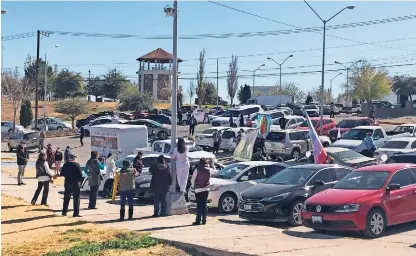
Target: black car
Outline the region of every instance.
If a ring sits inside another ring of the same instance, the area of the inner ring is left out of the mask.
[[[239,203],[239,217],[250,221],[273,222],[289,222],[290,225],[295,226],[301,225],[302,223],[300,214],[305,200],[315,194],[331,187],[339,180],[345,176],[353,170],[352,168],[337,165],[313,164],[307,164],[305,165],[291,166],[270,178],[263,183],[253,186],[241,193],[241,199]]]
[[[387,163],[405,163],[416,164],[416,152],[412,152],[408,153],[398,153],[393,155],[388,158]]]
[[[146,119],[148,119],[158,122],[162,124],[166,124],[171,125],[171,120],[168,116],[161,114],[153,114],[149,115]]]
[[[98,113],[92,114],[86,118],[84,119],[80,119],[76,121],[76,127],[79,128],[88,124],[89,124],[89,122],[103,116],[114,116],[114,112],[112,111],[103,111]]]

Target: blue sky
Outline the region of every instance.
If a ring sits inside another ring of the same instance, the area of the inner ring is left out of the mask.
[[[2,36],[45,30],[57,31],[146,35],[168,35],[172,33],[172,18],[165,17],[163,7],[173,2],[2,2],[2,9],[8,9],[7,15],[2,15]],[[322,35],[314,33],[297,34],[244,38],[178,40],[178,56],[185,60],[180,66],[179,71],[183,73],[182,77],[196,78],[199,52],[205,47],[207,60],[206,65],[207,77],[216,77],[216,62],[215,58],[270,53],[293,52],[294,57],[288,60],[283,67],[283,72],[311,71],[320,70],[322,50],[300,51],[298,50],[322,48]],[[132,80],[137,80],[138,63],[135,59],[159,47],[172,53],[172,40],[162,40],[117,39],[52,35],[41,40],[41,56],[55,44],[60,44],[59,48],[47,56],[50,63],[76,71],[87,77],[89,68],[92,75],[100,75],[110,68],[121,70]],[[185,35],[212,33],[251,32],[288,29],[294,29],[287,26],[247,15],[204,1],[197,2],[179,2],[178,34]],[[416,2],[309,2],[323,18],[328,18],[347,5],[356,5],[356,9],[344,11],[328,25],[365,21],[416,14]],[[334,69],[333,61],[348,62],[364,58],[376,65],[387,63],[391,64],[416,63],[416,37],[414,39],[383,43],[379,45],[402,48],[401,50],[366,45],[327,49],[326,69]],[[226,5],[300,27],[315,27],[323,25],[310,9],[302,2],[280,2],[276,1],[264,2],[220,2]],[[328,35],[339,36],[358,41],[371,42],[411,37],[415,35],[416,19],[393,23],[328,31]],[[28,38],[4,42],[4,68],[23,67],[27,54],[36,55],[36,36]],[[247,77],[239,79],[239,84],[252,84],[251,71],[265,62],[264,70],[257,71],[257,75],[274,73],[278,74],[277,64],[266,60],[266,55],[250,57],[239,57],[240,74]],[[295,82],[306,91],[321,84],[321,73],[312,74],[291,74],[283,75],[282,82]],[[388,68],[390,74],[416,74],[416,66]],[[256,77],[256,86],[265,85],[274,85],[280,77]],[[327,47],[350,45],[355,43],[327,36]],[[335,97],[340,91],[340,86],[346,80],[345,73],[333,81]],[[219,59],[219,76],[224,76],[230,59]],[[219,95],[226,99],[226,79],[219,79]],[[286,58],[290,53],[267,55],[279,62]],[[330,80],[337,72],[326,72],[325,86],[329,86]],[[187,87],[189,80],[180,80],[180,85]],[[211,79],[215,84],[216,78]],[[300,68],[312,65],[316,66]]]

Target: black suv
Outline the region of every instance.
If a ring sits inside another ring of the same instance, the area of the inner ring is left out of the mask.
[[[337,165],[313,164],[300,165],[289,167],[260,184],[251,187],[241,193],[241,199],[239,203],[239,217],[250,221],[273,222],[289,222],[290,225],[297,226],[302,224],[301,213],[304,201],[311,196],[315,194],[331,187],[339,180],[345,176],[353,170],[352,168]]]

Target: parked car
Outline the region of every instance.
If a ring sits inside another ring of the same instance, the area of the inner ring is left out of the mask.
[[[347,132],[353,128],[360,126],[378,126],[379,122],[367,117],[350,117],[340,121],[336,126],[328,131],[328,135],[333,143],[335,140],[336,142],[338,134],[338,130],[340,131],[341,135],[342,135]]]
[[[365,237],[376,238],[382,236],[388,226],[399,224],[412,221],[416,221],[416,192],[416,165],[402,164],[383,164],[360,168],[348,174],[330,189],[315,195],[306,200],[302,214],[303,224],[318,231],[325,230],[337,230],[360,231]]]
[[[168,116],[161,114],[151,114],[146,118],[154,121],[155,121],[159,123],[164,124],[171,125],[171,118]]]
[[[370,158],[350,149],[343,148],[337,147],[329,147],[325,149],[325,150],[328,155],[333,162],[333,164],[337,164],[354,168],[358,168],[366,166],[373,165],[377,164],[377,160],[374,158]]]
[[[285,123],[286,121],[285,129],[294,129],[303,123],[306,119],[302,116],[285,115]],[[276,130],[280,129],[280,118],[277,118],[272,124],[271,128]]]
[[[352,113],[352,107],[348,106],[344,106],[343,108],[342,106],[341,113],[345,113],[348,114]]]
[[[225,114],[222,115],[222,117],[210,116],[210,118],[212,126],[224,126],[229,127],[230,125],[229,119],[230,119],[231,114],[233,118],[233,127],[237,127],[239,123],[239,119],[241,114],[243,115],[244,119],[244,124],[246,120],[247,122],[247,117],[249,116],[251,117],[254,113],[264,112],[264,111],[260,105],[244,105],[242,106],[234,107],[227,110]]]
[[[149,117],[150,114],[148,112],[142,111],[140,112],[133,112],[133,120],[141,119],[145,119]]]
[[[260,183],[286,168],[286,164],[264,161],[252,161],[248,162],[241,162],[229,165],[210,178],[210,190],[207,202],[208,207],[217,208],[220,213],[231,213],[236,211],[239,197],[241,192],[254,185]],[[193,187],[191,187],[188,193],[189,200],[192,202],[196,201]]]
[[[201,108],[195,108],[191,113],[191,115],[193,115],[197,121],[197,123],[203,123],[203,122],[205,118],[205,110]],[[189,112],[185,112],[187,113],[183,113],[182,121],[182,125],[188,125],[188,120]],[[208,117],[208,121],[210,121],[209,119]]]
[[[378,148],[375,152],[375,156],[377,159],[381,159],[381,157],[384,153],[388,158],[398,153],[405,153],[416,152],[416,137],[395,137],[386,142],[385,144]]]
[[[7,121],[1,121],[1,133],[3,134],[8,133],[6,134],[11,135],[13,132],[13,122]],[[22,132],[24,129],[24,127],[20,125],[16,124],[15,127],[14,132]]]
[[[276,120],[277,120],[283,116],[285,116],[289,115],[289,112],[286,110],[277,109],[273,110],[265,111],[259,114],[265,115],[269,115],[271,117],[272,121],[272,123],[276,122]],[[255,128],[257,125],[257,121],[259,113],[255,113],[254,115],[251,115],[251,117],[246,119],[245,125],[247,126],[245,127],[251,127]]]
[[[336,124],[334,120],[330,118],[325,117],[323,118],[322,135],[328,135],[328,132],[336,126]],[[311,122],[315,129],[318,135],[320,132],[320,117],[313,117],[309,119],[311,120]],[[309,130],[308,121],[306,120],[298,126],[297,129],[308,130]]]
[[[271,130],[267,136],[265,143],[266,153],[273,157],[278,156],[283,157],[289,159],[295,159],[299,158],[300,154],[310,150],[312,147],[311,140],[308,138],[303,130],[288,129],[286,130]]]
[[[387,163],[409,163],[416,164],[416,152],[411,152],[409,153],[401,153],[393,154],[392,156],[388,157]]]
[[[305,200],[313,195],[331,187],[339,180],[351,172],[353,168],[335,165],[311,164],[302,165],[289,167],[268,179],[263,183],[253,186],[242,192],[238,208],[239,217],[250,221],[273,222],[287,222],[293,226],[298,226],[302,224],[301,212]]]
[[[225,151],[234,151],[237,145],[236,142],[238,134],[238,133],[241,129],[245,132],[254,128],[244,127],[239,127],[237,128],[231,128],[226,130],[222,132],[222,136],[220,145],[220,149],[224,150]]]
[[[408,134],[411,135],[416,134],[416,124],[401,124],[403,125],[399,125],[396,127],[391,131],[386,131],[386,134],[390,136],[406,133],[410,133]]]
[[[154,131],[154,133],[158,139],[162,139],[163,140],[168,138],[171,134],[171,127],[170,125],[162,124],[152,120],[148,119],[137,119],[139,120],[134,120],[125,122],[124,124],[135,125],[143,125],[147,126],[148,130],[148,135],[150,136]]]
[[[312,105],[305,105],[303,108],[303,110],[307,113],[309,117],[319,117],[320,113],[319,107],[316,105],[314,104],[310,104]]]
[[[92,121],[100,117],[105,117],[103,116],[110,117],[114,117],[115,115],[116,114],[112,111],[103,111],[93,114],[89,115],[87,118],[83,119],[76,120],[76,126],[77,128],[81,128],[83,126],[87,125]]]
[[[204,149],[212,148],[213,146],[213,135],[215,131],[225,131],[231,128],[229,127],[212,127],[208,129],[207,129],[196,135],[195,139],[196,143],[196,145],[201,147]]]
[[[324,105],[323,112],[324,115],[330,115],[331,113],[330,109],[330,105]],[[340,114],[340,110],[334,105],[333,110],[334,108],[334,113],[335,115],[339,115]]]
[[[61,119],[53,117],[47,117],[46,120],[46,124],[48,128],[48,130],[59,130],[57,131],[67,130],[72,128],[72,126],[70,123],[62,121]],[[37,129],[40,130],[46,130],[46,128],[44,122],[44,118],[39,118],[37,122]],[[32,128],[35,128],[35,121],[33,121],[32,124]]]
[[[39,144],[40,132],[36,131],[23,131],[25,132],[20,132],[12,134],[9,138],[8,141],[8,146],[9,152],[13,152],[18,146],[21,142],[25,142],[27,146],[27,149],[35,149],[39,148]]]
[[[290,107],[284,106],[278,106],[274,109],[279,110],[284,110],[288,112],[288,115],[293,115],[293,111]]]
[[[351,109],[351,113],[361,114],[362,112],[361,108],[361,104],[354,104]]]
[[[100,117],[92,121],[87,125],[84,126],[84,134],[85,136],[89,136],[91,127],[94,126],[104,124],[121,124],[127,122],[127,120],[121,119],[117,117],[105,116],[101,117]],[[80,132],[80,129],[77,131]]]

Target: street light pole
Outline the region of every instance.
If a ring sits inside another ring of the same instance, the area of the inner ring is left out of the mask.
[[[57,44],[47,52],[45,54],[45,77],[44,94],[44,107],[43,105],[44,113],[44,119],[45,131],[49,130],[48,129],[46,122],[46,105],[47,87],[47,69],[48,67],[47,56],[54,48],[58,48],[60,46]]]
[[[322,19],[320,15],[312,8],[306,0],[304,0],[304,1],[308,6],[316,15],[323,23],[323,42],[322,63],[322,71],[321,88],[321,92],[320,113],[320,135],[324,134],[323,133],[323,115],[324,97],[324,93],[325,65],[325,49],[326,29],[326,24],[343,11],[347,9],[353,9],[356,7],[354,6],[349,6],[345,7],[338,12],[330,18],[327,20]]]
[[[281,63],[276,62],[273,58],[269,57],[267,57],[268,60],[272,60],[274,62],[278,65],[279,65],[280,74],[279,77],[279,81],[280,91],[282,91],[282,75],[281,77],[282,65],[290,58],[294,56],[292,54],[290,55]]]
[[[351,65],[352,66],[347,67],[343,64],[341,62],[335,61],[335,63],[340,65],[344,67],[346,70],[347,77],[346,78],[347,83],[346,86],[347,86],[346,89],[346,104],[348,107],[349,99],[349,72],[350,68],[354,66],[356,64],[362,61],[363,60],[359,60],[355,62]]]
[[[332,96],[332,81],[337,77],[343,73],[338,73],[337,75],[333,77],[330,81],[330,89],[331,101],[333,97]]]
[[[261,68],[262,67],[266,65],[264,64],[260,65],[259,67],[253,71],[253,93],[252,94],[254,98],[255,81],[255,72]]]
[[[4,67],[3,63],[4,64],[3,60],[4,52],[4,48],[2,44],[2,48],[1,51],[2,49],[1,56],[1,71],[2,71],[3,71]],[[7,14],[7,10],[1,10],[1,14],[4,15],[2,14]],[[0,72],[2,73],[3,73],[3,72]]]

